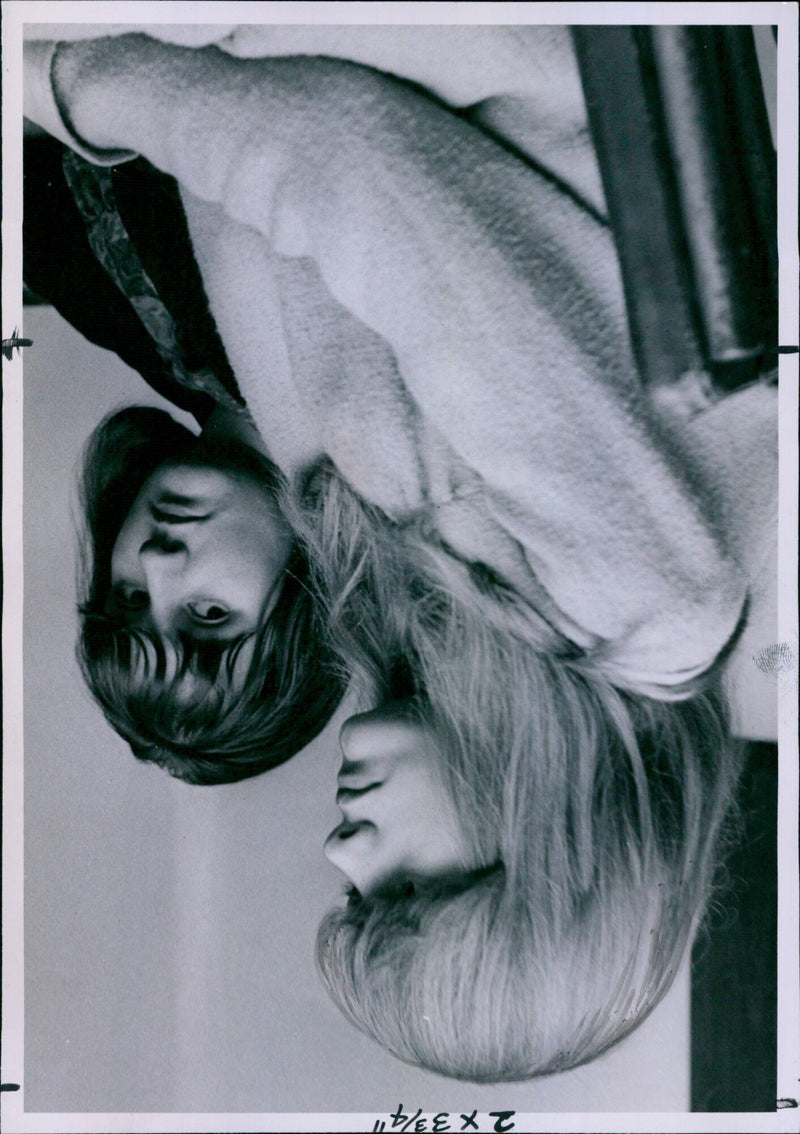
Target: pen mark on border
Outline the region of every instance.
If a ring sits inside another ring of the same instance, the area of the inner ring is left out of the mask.
[[[2,354],[8,361],[12,361],[13,353],[15,349],[19,352],[25,347],[29,347],[33,345],[33,340],[19,336],[17,327],[15,327],[10,338],[6,338],[2,339]]]

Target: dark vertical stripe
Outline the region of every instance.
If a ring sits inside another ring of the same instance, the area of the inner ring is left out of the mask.
[[[778,339],[777,169],[767,109],[752,29],[748,27],[720,27],[713,30],[718,40],[725,91],[727,116],[733,127],[741,188],[746,197],[755,231],[754,241],[756,258],[755,271],[756,300],[767,343],[776,344]]]
[[[661,26],[649,30],[662,108],[696,291],[711,363],[722,365],[760,357],[765,344],[759,313],[757,266],[759,261],[758,234],[750,216],[736,147],[736,132],[726,111],[726,80],[718,55],[715,28]]]
[[[621,267],[634,352],[644,382],[655,385],[674,382],[683,374],[702,365],[688,254],[682,235],[663,128],[652,93],[653,78],[648,60],[642,57],[637,28],[609,27],[574,27],[573,33],[590,122]]]
[[[760,742],[752,745],[740,795],[742,813],[740,837],[727,863],[728,885],[720,894],[693,950],[691,1017],[692,1111],[706,1112],[775,1111],[776,1104],[777,1054],[777,746]]]

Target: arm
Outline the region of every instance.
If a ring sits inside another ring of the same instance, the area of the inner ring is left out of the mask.
[[[463,25],[289,24],[202,25],[190,24],[71,24],[25,24],[24,41],[78,41],[141,33],[163,42],[195,48],[215,45],[232,56],[255,59],[300,56],[321,56],[354,62],[415,83],[453,107],[466,107],[497,95],[533,99],[546,117],[569,131],[586,120],[583,96],[568,27],[553,25]]]
[[[606,231],[551,185],[475,130],[414,91],[363,68],[320,59],[235,61],[216,51],[184,51],[137,37],[67,46],[55,58],[56,89],[77,133],[103,149],[125,146],[141,152],[203,199],[221,204],[229,216],[260,231],[283,256],[313,256],[333,296],[392,345],[405,383],[423,411],[489,486],[506,521],[518,524],[533,568],[558,605],[609,646],[607,663],[621,673],[693,672],[710,662],[736,626],[744,593],[737,571],[721,552],[692,493],[653,445],[628,348],[625,315],[613,246]]]

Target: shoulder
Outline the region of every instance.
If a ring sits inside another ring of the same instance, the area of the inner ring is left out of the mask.
[[[747,622],[726,667],[725,688],[731,707],[734,731],[739,735],[754,739],[776,739],[779,695],[787,677],[786,662],[792,653],[790,645],[779,640],[778,599],[779,562],[778,557],[779,502],[778,497],[778,391],[775,385],[754,385],[729,396],[686,424],[687,440],[705,472],[730,548],[746,577],[749,599]]]

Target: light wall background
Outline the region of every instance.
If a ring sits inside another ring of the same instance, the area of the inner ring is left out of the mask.
[[[74,486],[78,455],[89,432],[105,413],[125,403],[164,404],[114,356],[85,342],[48,307],[26,310],[24,334],[35,341],[24,360],[25,748],[25,1111],[389,1112],[401,1101],[427,1111],[469,1109],[533,1111],[671,1111],[688,1107],[689,1043],[687,974],[683,974],[664,1003],[632,1038],[591,1066],[535,1083],[493,1087],[467,1086],[404,1066],[352,1028],[328,1001],[314,970],[313,947],[318,918],[343,887],[321,852],[324,838],[336,821],[337,721],[301,755],[266,776],[221,788],[192,788],[135,761],[83,690],[74,659]]]

